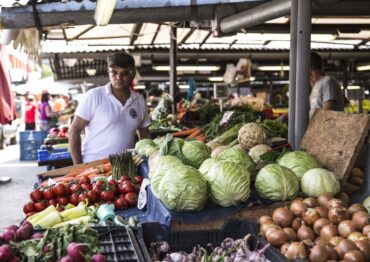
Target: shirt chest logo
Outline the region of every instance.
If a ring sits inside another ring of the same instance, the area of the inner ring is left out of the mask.
[[[133,108],[132,107],[129,111],[130,116],[134,119],[137,118],[137,111]]]

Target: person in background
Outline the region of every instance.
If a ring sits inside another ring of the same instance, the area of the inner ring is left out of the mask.
[[[36,114],[36,105],[34,102],[34,96],[32,95],[28,95],[25,107],[25,130],[35,130],[36,126],[35,124]]]
[[[132,82],[135,76],[135,63],[133,57],[125,52],[120,52],[110,55],[107,59],[108,73],[110,82],[104,86],[99,87],[89,90],[82,98],[76,110],[69,134],[69,144],[74,165],[84,162],[89,162],[105,158],[112,154],[122,153],[125,149],[134,148],[135,136],[137,130],[140,139],[151,137],[149,131],[150,120],[148,115],[146,102],[140,94],[131,91]],[[81,133],[85,130],[86,136],[81,147]]]
[[[316,53],[312,53],[311,56],[310,82],[311,86],[310,103],[310,115],[311,117],[316,109],[321,108],[329,110],[342,111],[344,110],[344,96],[340,85],[337,80],[333,77],[326,74],[323,70],[323,61],[320,55]]]
[[[50,98],[50,94],[48,93],[43,93],[41,99],[41,103],[39,107],[40,113],[40,130],[48,132],[51,127],[51,119],[59,116],[59,113],[52,110],[52,109],[49,102]]]

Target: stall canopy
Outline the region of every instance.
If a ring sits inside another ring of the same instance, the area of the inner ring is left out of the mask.
[[[35,94],[39,94],[44,92],[48,92],[48,93],[57,95],[58,94],[66,94],[70,91],[69,90],[75,87],[75,85],[68,83],[62,82],[58,82],[54,81],[53,77],[50,77],[42,79],[35,81],[29,82],[25,84],[14,86],[13,85],[12,90],[20,94],[24,94],[27,92]]]

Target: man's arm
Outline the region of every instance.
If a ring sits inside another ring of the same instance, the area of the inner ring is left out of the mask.
[[[149,133],[149,128],[147,127],[143,128],[139,128],[138,131],[139,139],[151,138],[150,131]]]
[[[335,101],[333,100],[327,100],[329,101],[325,101],[323,105],[323,109],[330,110],[334,110],[335,108]]]
[[[81,133],[85,128],[88,125],[89,121],[87,121],[75,115],[69,132],[69,146],[72,158],[74,165],[79,164],[83,162],[81,150]]]

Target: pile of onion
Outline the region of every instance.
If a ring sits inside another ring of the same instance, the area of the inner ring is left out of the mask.
[[[310,197],[305,199],[295,198],[289,207],[283,207],[275,209],[271,217],[267,216],[262,216],[258,221],[260,225],[260,234],[267,239],[269,243],[277,248],[291,261],[297,259],[312,261],[370,261],[370,217],[365,206],[359,203],[350,205],[345,201],[343,201],[343,193],[341,193],[341,199],[334,198],[330,193],[324,193],[315,198]]]

